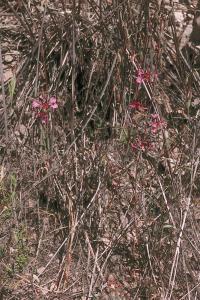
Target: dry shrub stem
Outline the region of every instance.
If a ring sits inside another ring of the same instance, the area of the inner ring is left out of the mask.
[[[5,93],[4,81],[3,68],[2,58],[1,43],[0,46],[0,74],[1,84],[2,98],[4,115],[5,135],[6,142],[8,142],[8,118],[7,109]]]

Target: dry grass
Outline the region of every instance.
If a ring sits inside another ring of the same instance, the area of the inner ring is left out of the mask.
[[[199,231],[200,210],[199,167],[199,93],[200,89],[198,45],[191,41],[183,43],[178,30],[175,15],[176,7],[163,1],[135,1],[76,0],[32,1],[7,1],[0,5],[1,33],[0,69],[4,68],[4,78],[2,82],[0,111],[2,118],[0,122],[1,141],[0,222],[0,299],[134,299],[141,300],[200,299],[200,284],[199,261],[200,252]],[[43,124],[35,116],[32,109],[32,101],[41,95],[45,97],[56,96],[59,108],[50,113],[48,124]],[[140,85],[136,81],[138,69],[148,70],[152,74],[157,73],[157,79],[151,80],[145,79]],[[151,129],[152,123],[151,114],[158,114],[166,125],[154,133]],[[191,18],[195,15],[194,7],[186,0],[182,5]],[[145,109],[131,109],[129,105],[134,100],[140,101]],[[132,145],[144,140],[144,149],[133,149]]]

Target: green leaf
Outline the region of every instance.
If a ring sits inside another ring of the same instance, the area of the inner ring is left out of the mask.
[[[9,92],[10,97],[13,98],[15,92],[16,84],[16,78],[14,75],[13,77],[10,81],[8,86]]]
[[[120,135],[120,141],[123,142],[127,142],[135,138],[136,134],[136,129],[134,128],[122,128]]]

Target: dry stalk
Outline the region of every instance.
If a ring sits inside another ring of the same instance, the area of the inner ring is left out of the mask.
[[[1,43],[0,46],[0,75],[1,81],[2,97],[4,113],[4,120],[5,134],[6,142],[8,142],[8,118],[7,109],[5,93],[4,80],[3,69],[2,54],[1,47]]]

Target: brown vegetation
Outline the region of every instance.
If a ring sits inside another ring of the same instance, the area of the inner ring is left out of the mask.
[[[200,96],[198,21],[198,12],[190,1],[128,0],[79,0],[13,1],[9,0],[0,2],[1,35],[0,56],[1,83],[0,132],[1,136],[0,160],[0,299],[113,299],[162,300],[200,299],[200,271],[199,267],[200,247],[199,237],[200,203],[199,156],[200,152],[199,127],[200,114],[199,110]],[[49,105],[50,97],[56,97],[58,106]],[[34,99],[39,107],[32,107]]]

